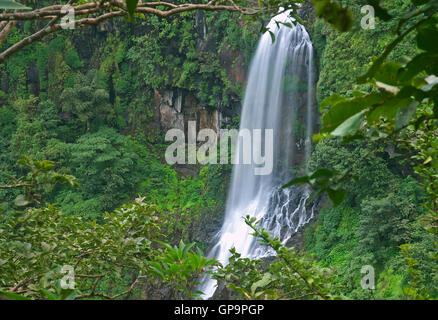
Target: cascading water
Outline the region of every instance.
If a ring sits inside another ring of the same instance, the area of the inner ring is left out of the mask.
[[[309,196],[307,189],[301,188],[281,189],[280,186],[291,179],[293,172],[292,168],[307,163],[311,148],[311,136],[313,132],[313,68],[312,64],[313,50],[309,36],[304,27],[298,24],[291,28],[281,23],[292,23],[289,13],[285,12],[274,17],[268,27],[276,38],[272,44],[271,35],[267,32],[261,37],[255,55],[251,64],[241,117],[240,129],[273,129],[273,169],[271,175],[254,175],[254,164],[234,164],[231,183],[228,196],[224,223],[217,236],[217,242],[208,255],[214,257],[225,266],[230,256],[229,250],[233,247],[244,257],[261,258],[275,254],[268,248],[263,246],[251,235],[251,231],[242,218],[247,214],[260,220],[260,225],[285,244],[297,231],[313,217],[313,208],[307,209],[304,204]],[[204,292],[203,299],[211,297],[216,289],[216,281],[207,276],[201,282],[200,290]],[[240,139],[236,150],[243,150]]]

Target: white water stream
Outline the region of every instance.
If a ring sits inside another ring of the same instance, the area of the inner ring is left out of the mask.
[[[313,208],[305,208],[305,203],[310,194],[303,188],[280,189],[280,186],[290,180],[293,175],[292,169],[299,164],[306,164],[311,150],[311,136],[313,132],[313,47],[308,34],[303,26],[299,24],[290,28],[283,25],[277,26],[276,22],[293,23],[286,12],[273,18],[268,26],[275,36],[274,44],[268,31],[262,35],[251,64],[244,100],[241,118],[240,129],[262,129],[273,129],[274,140],[273,151],[273,170],[271,175],[254,175],[254,165],[236,164],[233,169],[227,202],[224,223],[217,236],[217,240],[208,257],[215,257],[225,266],[230,256],[229,250],[233,247],[243,256],[255,259],[273,255],[272,250],[263,246],[250,234],[251,231],[242,218],[247,215],[253,216],[260,220],[260,227],[263,227],[285,244],[297,231],[313,217]],[[216,289],[216,281],[207,276],[202,281],[199,289],[204,293],[203,298],[207,299],[213,295]],[[238,146],[238,150],[244,150]]]

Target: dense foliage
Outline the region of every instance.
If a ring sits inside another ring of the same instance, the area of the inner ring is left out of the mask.
[[[241,93],[239,82],[233,82],[223,66],[222,56],[232,51],[235,59],[240,52],[249,59],[257,37],[250,25],[237,28],[233,21],[237,15],[216,13],[208,14],[190,13],[178,18],[167,19],[155,18],[133,25],[121,20],[107,26],[100,34],[86,38],[81,30],[74,31],[72,38],[65,31],[24,49],[1,65],[1,127],[0,184],[6,188],[0,188],[2,244],[1,262],[3,270],[1,288],[35,298],[46,297],[44,289],[59,297],[120,298],[186,298],[195,293],[196,278],[207,262],[198,249],[183,250],[188,255],[172,261],[171,248],[182,240],[206,250],[207,232],[211,233],[224,205],[230,166],[197,166],[192,174],[182,177],[178,171],[164,163],[164,135],[154,123],[154,94],[165,89],[186,90],[193,93],[206,108],[216,105],[232,109],[229,100],[237,101]],[[83,276],[75,293],[60,291],[59,281],[63,275],[57,272],[65,265],[75,265],[80,252],[96,251],[104,241],[129,241],[121,239],[144,237],[136,246],[101,250],[99,264],[85,255],[75,273]],[[138,224],[149,212],[158,220],[154,222],[161,231],[155,235],[129,236],[123,230],[139,234],[146,231]],[[7,46],[32,32],[38,24],[29,22],[19,26],[2,45]],[[131,214],[133,221],[125,230],[116,226]],[[24,245],[18,261],[13,258],[19,245],[17,241]],[[41,273],[50,275],[50,280],[41,284],[38,278]],[[87,242],[86,236],[107,233],[108,238],[99,236]],[[137,28],[137,36],[127,36],[132,28]],[[208,27],[209,34],[202,33],[201,23]],[[138,194],[144,196],[140,203],[134,201]],[[17,279],[27,280],[17,288]],[[114,271],[114,263],[125,265]],[[168,272],[175,272],[179,282],[174,284],[175,277]],[[20,229],[21,221],[27,221],[24,229]],[[162,46],[164,40],[175,45]],[[42,174],[34,172],[44,165]],[[74,238],[78,239],[78,246],[71,244]],[[160,295],[154,289],[165,288]],[[163,241],[164,251],[156,241]],[[167,271],[157,272],[159,266]],[[184,272],[186,279],[180,277]]]
[[[194,166],[187,174],[187,167],[168,166],[163,159],[165,147],[156,101],[165,91],[182,92],[195,98],[195,104],[208,111],[219,110],[233,119],[227,124],[234,127],[238,121],[236,109],[243,95],[242,65],[248,66],[259,32],[266,23],[255,18],[241,19],[237,13],[192,11],[165,18],[139,16],[137,1],[127,1],[128,20],[116,19],[86,30],[62,30],[21,48],[0,65],[0,294],[10,298],[80,299],[153,298],[168,299],[196,298],[199,277],[205,272],[213,273],[229,299],[320,299],[353,298],[425,299],[438,297],[437,226],[438,203],[437,62],[437,0],[359,1],[347,1],[313,0],[315,18],[311,13],[308,25],[317,52],[319,78],[316,94],[321,113],[321,133],[315,136],[316,144],[308,167],[311,173],[295,179],[290,183],[310,184],[319,203],[318,217],[305,231],[303,250],[285,247],[256,225],[256,221],[247,217],[246,221],[260,240],[276,252],[276,257],[266,261],[245,259],[233,249],[228,266],[222,266],[202,254],[220,224],[231,166]],[[38,20],[21,21],[0,44],[3,50],[33,35],[41,26]],[[374,5],[378,18],[375,29],[360,28],[361,6],[368,3]],[[376,290],[361,289],[362,266],[372,266],[376,273]],[[285,4],[297,8],[294,1],[260,1],[259,7],[267,6],[269,15]],[[75,274],[75,289],[65,289],[61,284],[71,266]]]
[[[352,297],[361,298],[368,296],[353,283],[359,283],[361,265],[372,265],[377,273],[378,283],[374,298],[431,298],[437,296],[437,244],[436,233],[437,165],[434,161],[436,153],[437,125],[436,65],[437,1],[413,1],[418,8],[413,10],[409,1],[393,2],[382,2],[387,14],[402,18],[378,23],[374,30],[353,28],[353,32],[338,35],[326,30],[316,23],[317,45],[324,51],[320,57],[321,76],[318,89],[322,122],[321,133],[314,138],[319,142],[313,155],[312,174],[298,178],[290,183],[310,183],[315,189],[316,194],[327,193],[333,203],[340,206],[321,210],[318,222],[307,231],[306,249],[320,259],[323,265],[337,265],[343,275],[340,282],[344,284]],[[374,54],[379,56],[369,65],[365,59]],[[349,73],[342,71],[341,64],[348,67]],[[359,6],[353,6],[353,10],[359,11]]]

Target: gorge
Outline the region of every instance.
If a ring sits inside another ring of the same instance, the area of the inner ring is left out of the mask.
[[[236,1],[184,0],[165,2],[128,1],[138,9],[133,15],[126,10],[126,0],[71,1],[81,19],[75,29],[62,29],[57,23],[63,1],[1,0],[0,11],[0,298],[59,299],[148,299],[152,300],[235,299],[426,299],[438,297],[438,269],[435,227],[438,204],[437,98],[437,0],[381,0],[372,27],[363,28],[363,5],[372,1],[347,0]],[[62,270],[73,269],[76,276],[74,291],[61,288]],[[374,290],[362,285],[364,266],[373,275]],[[221,136],[233,132],[241,136],[232,148]],[[2,4],[19,6],[18,1],[32,9],[3,10]],[[167,157],[167,150],[178,151],[176,156]],[[181,315],[188,303],[179,304]],[[51,19],[53,30],[44,28]],[[278,15],[280,7],[290,10]]]

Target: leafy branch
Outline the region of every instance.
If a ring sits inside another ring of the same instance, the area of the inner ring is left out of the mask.
[[[285,264],[289,266],[294,273],[296,273],[305,285],[312,293],[305,295],[316,295],[324,300],[328,299],[328,295],[324,291],[323,285],[315,281],[308,272],[309,270],[306,271],[300,268],[300,262],[295,255],[291,255],[288,248],[283,245],[278,239],[272,239],[268,232],[262,228],[262,230],[256,226],[257,222],[256,217],[250,217],[248,214],[245,218],[245,223],[254,231],[252,235],[258,238],[260,242],[267,246],[273,248],[279,258],[284,261]]]
[[[39,161],[35,161],[25,156],[23,156],[18,160],[17,165],[28,172],[26,175],[16,178],[10,175],[5,176],[10,180],[11,184],[5,185],[0,185],[0,189],[11,189],[24,188],[24,193],[17,196],[14,203],[18,206],[26,206],[34,203],[41,205],[42,192],[49,192],[57,184],[77,187],[81,186],[76,181],[75,177],[71,175],[63,174],[54,171],[55,163],[47,160]]]
[[[422,6],[407,13],[400,18],[395,33],[399,35],[386,47],[384,51],[373,63],[367,72],[357,79],[357,84],[367,84],[374,88],[369,92],[356,90],[352,91],[353,97],[349,98],[335,94],[323,100],[320,105],[320,110],[322,114],[322,127],[319,134],[314,136],[315,141],[330,137],[340,137],[345,143],[356,139],[384,143],[389,140],[396,141],[408,130],[415,130],[419,133],[426,132],[420,129],[427,123],[435,123],[438,119],[438,56],[438,16],[438,0],[425,0],[423,1],[413,1],[415,5]],[[319,169],[315,173],[294,179],[284,186],[287,187],[296,184],[308,184],[313,187],[317,194],[325,192],[329,195],[334,204],[339,204],[344,197],[345,192],[338,188],[340,183],[353,176],[349,173],[339,174],[326,169]],[[416,41],[420,52],[410,60],[398,62],[386,60],[395,47],[403,42],[409,34],[416,31]],[[437,175],[438,163],[424,160],[423,161],[433,166],[433,170],[429,172],[431,178]],[[429,145],[424,148],[434,148],[433,140],[429,140]],[[431,197],[436,199],[436,190],[431,193]],[[401,32],[404,26],[408,26],[406,30]],[[438,209],[434,209],[436,216]]]
[[[220,282],[225,282],[228,288],[237,293],[242,297],[249,300],[258,299],[270,299],[275,300],[280,299],[295,300],[309,298],[314,298],[323,300],[341,298],[331,294],[335,290],[333,279],[333,275],[330,270],[317,267],[313,263],[304,256],[299,256],[295,249],[286,247],[277,239],[273,239],[265,229],[260,229],[257,225],[256,217],[245,216],[245,222],[253,231],[252,235],[258,238],[262,245],[272,248],[276,254],[276,259],[264,268],[265,261],[242,258],[240,254],[234,248],[230,249],[231,256],[228,265],[219,267],[213,272],[213,277]]]
[[[272,16],[277,14],[279,7],[292,10],[292,15],[298,18],[296,14],[297,6],[302,0],[291,2],[287,0],[278,0],[266,2],[262,1],[256,4],[252,1],[215,0],[198,3],[181,3],[177,4],[165,1],[143,2],[135,0],[112,0],[88,1],[75,4],[78,0],[71,0],[64,4],[52,5],[37,9],[22,11],[23,7],[18,7],[13,11],[7,10],[0,14],[0,44],[10,33],[19,21],[42,21],[49,20],[48,24],[40,30],[17,42],[0,53],[0,63],[4,62],[8,57],[24,47],[50,34],[62,30],[66,24],[60,21],[70,13],[65,12],[65,4],[72,5],[74,12],[74,21],[68,21],[78,28],[89,26],[95,26],[105,21],[120,17],[124,17],[131,21],[136,18],[145,19],[146,15],[154,15],[163,18],[168,18],[172,16],[199,10],[208,11],[222,11],[235,12],[247,17],[265,15]],[[0,8],[9,8],[0,2]]]

